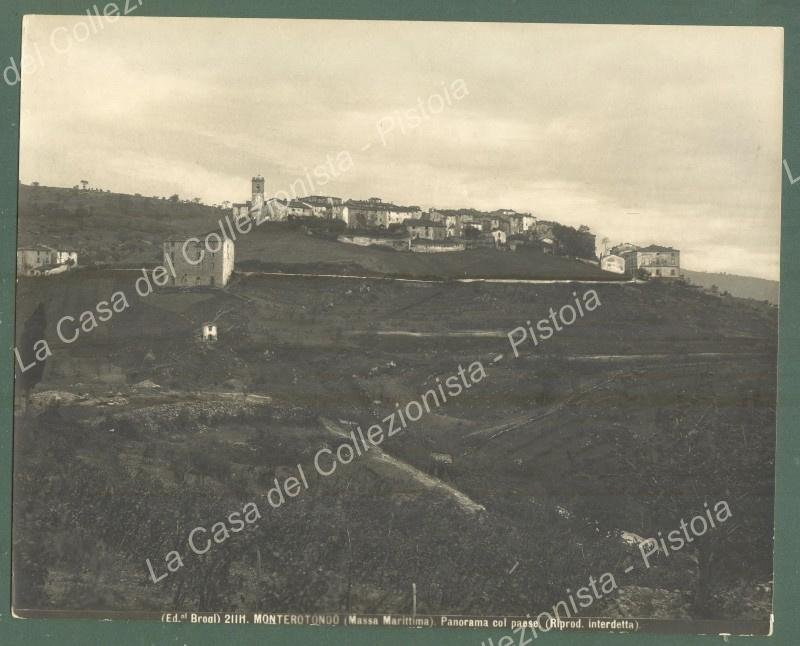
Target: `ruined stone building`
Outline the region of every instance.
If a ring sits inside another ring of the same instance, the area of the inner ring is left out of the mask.
[[[197,236],[168,238],[163,245],[165,266],[171,270],[169,285],[180,287],[208,286],[213,287],[223,287],[228,283],[234,267],[234,242],[216,230],[211,232]]]

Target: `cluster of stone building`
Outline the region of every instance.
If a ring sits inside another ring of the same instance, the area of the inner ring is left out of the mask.
[[[549,254],[566,253],[577,247],[583,251],[574,255],[598,265],[595,253],[595,237],[585,225],[574,229],[524,213],[506,209],[484,212],[473,209],[429,210],[424,212],[417,206],[399,206],[374,197],[364,200],[348,200],[327,196],[311,196],[288,200],[264,197],[264,177],[252,177],[252,200],[232,205],[233,222],[253,224],[299,218],[316,218],[342,221],[348,230],[337,238],[342,242],[366,246],[378,245],[398,250],[433,253],[488,247],[514,251],[521,247],[532,247]],[[227,226],[203,235],[171,237],[163,242],[164,261],[170,270],[169,285],[177,287],[225,287],[234,271],[234,242],[236,235],[230,220],[226,217]],[[642,247],[625,242],[600,254],[599,267],[605,271],[637,277],[680,279],[680,253],[677,249],[655,245]],[[21,276],[44,276],[64,272],[77,266],[77,252],[69,250],[58,250],[42,245],[17,249],[17,274]]]
[[[266,198],[265,183],[262,176],[252,177],[252,193],[250,201],[232,204],[233,218],[247,216],[259,223],[263,221],[282,221],[294,218],[319,218],[342,221],[352,232],[341,237],[343,241],[358,244],[370,244],[423,251],[435,249],[445,251],[486,246],[515,249],[521,246],[534,246],[546,253],[557,253],[559,249],[558,239],[554,231],[557,223],[538,219],[533,214],[504,209],[487,212],[470,209],[430,210],[424,211],[418,206],[402,206],[374,197],[363,200],[343,200],[337,197],[314,195],[293,199]],[[587,244],[593,248],[594,236],[586,226],[577,231],[587,239]],[[400,236],[407,238],[405,244],[392,238]]]
[[[402,206],[374,197],[363,200],[346,200],[336,197],[314,195],[295,199],[266,198],[264,177],[252,177],[252,200],[232,205],[233,218],[247,216],[258,223],[267,220],[276,221],[308,217],[342,221],[350,231],[340,236],[339,241],[365,246],[374,245],[421,252],[456,251],[472,248],[490,246],[514,251],[521,247],[532,247],[549,254],[561,254],[565,242],[559,239],[559,223],[538,219],[534,214],[507,209],[485,212],[472,209],[431,209],[425,212],[418,206]],[[644,274],[651,278],[680,279],[680,252],[674,248],[655,245],[640,247],[626,242],[603,252],[598,260],[602,270],[634,277]],[[593,250],[590,254],[594,261],[595,236],[585,225],[571,232],[581,248]]]

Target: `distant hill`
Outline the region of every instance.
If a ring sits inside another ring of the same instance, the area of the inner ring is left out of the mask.
[[[760,278],[723,273],[714,273],[694,271],[683,269],[683,273],[690,282],[708,289],[715,284],[721,293],[726,291],[735,296],[742,298],[748,298],[762,301],[766,300],[772,304],[779,304],[779,282]]]

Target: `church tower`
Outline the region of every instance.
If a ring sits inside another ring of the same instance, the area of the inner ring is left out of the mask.
[[[264,204],[264,200],[265,182],[263,177],[259,175],[252,178],[252,195],[251,208],[260,210]]]

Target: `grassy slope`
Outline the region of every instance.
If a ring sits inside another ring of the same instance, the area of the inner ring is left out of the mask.
[[[592,279],[617,280],[620,276],[601,271],[595,266],[565,258],[551,256],[533,251],[506,252],[487,249],[431,254],[401,252],[346,244],[312,237],[285,225],[265,223],[237,241],[236,258],[243,267],[316,273],[363,273],[369,275],[383,274],[421,278],[454,278],[477,277],[499,278]]]
[[[586,293],[589,286],[569,283],[540,285],[465,283],[430,284],[324,278],[237,276],[227,290],[163,290],[139,300],[133,287],[140,273],[135,271],[81,270],[44,279],[21,279],[18,285],[17,332],[39,302],[45,302],[49,337],[55,337],[55,324],[63,315],[77,316],[117,290],[124,291],[131,307],[84,336],[68,349],[90,348],[97,343],[117,342],[135,347],[148,338],[187,338],[205,321],[220,315],[220,330],[314,348],[329,346],[333,335],[351,338],[380,331],[406,331],[435,334],[474,330],[495,332],[500,338],[450,340],[466,346],[507,344],[503,336],[515,327],[547,317],[550,308],[560,308]],[[547,346],[568,343],[571,352],[678,352],[686,350],[717,350],[727,345],[774,344],[777,311],[755,302],[731,297],[714,297],[680,284],[594,285],[601,306],[558,334]],[[365,341],[389,349],[425,344],[421,340],[384,337]],[[432,339],[426,342],[434,344],[443,340]]]

